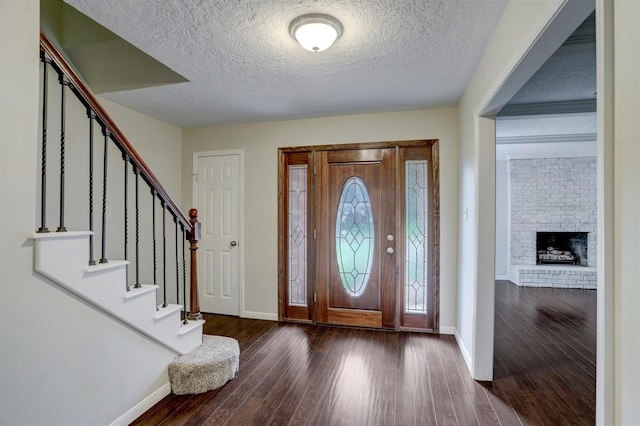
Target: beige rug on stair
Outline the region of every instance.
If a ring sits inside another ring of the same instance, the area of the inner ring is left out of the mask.
[[[178,395],[200,393],[219,388],[230,380],[234,378],[239,368],[239,345],[235,339],[226,337],[204,335],[202,344],[188,354],[179,356],[170,364],[168,369],[172,392]]]

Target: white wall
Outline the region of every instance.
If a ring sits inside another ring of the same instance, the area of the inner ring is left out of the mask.
[[[496,244],[495,275],[496,279],[504,280],[508,279],[509,269],[509,178],[508,161],[496,161]]]
[[[487,380],[492,378],[493,349],[493,281],[495,277],[494,240],[495,179],[495,124],[478,117],[497,89],[507,78],[512,69],[526,52],[527,45],[533,42],[535,35],[541,29],[539,19],[548,20],[550,16],[550,5],[557,7],[559,2],[554,0],[510,1],[459,103],[460,166],[460,211],[468,214],[461,214],[459,225],[457,334],[459,344],[474,378]],[[488,215],[492,220],[478,224],[479,215]],[[479,172],[481,168],[487,172],[481,176]],[[478,259],[489,254],[489,259]]]
[[[616,408],[614,390],[616,385],[615,368],[615,306],[614,269],[614,227],[615,223],[614,210],[614,119],[615,115],[614,104],[614,3],[608,0],[596,0],[596,33],[597,99],[597,150],[598,232],[600,236],[598,241],[599,265],[597,273],[598,286],[597,297],[596,407],[596,424],[601,425],[614,424],[614,415]]]
[[[245,278],[245,311],[273,316],[277,314],[277,147],[438,138],[440,142],[441,251],[440,318],[441,329],[451,331],[455,323],[456,242],[457,192],[457,135],[456,110],[451,107],[425,110],[345,116],[263,123],[220,126],[196,129],[185,129],[183,143],[183,207],[191,206],[193,152],[232,149],[243,149],[245,153],[245,216],[244,220]]]
[[[0,8],[0,51],[4,59],[0,91],[3,101],[0,105],[0,126],[3,136],[0,146],[0,191],[3,201],[0,206],[0,284],[2,291],[0,310],[2,349],[0,353],[0,418],[3,424],[21,425],[54,424],[78,425],[110,423],[168,381],[166,366],[174,355],[63,292],[59,287],[33,273],[33,244],[27,236],[36,229],[36,178],[38,174],[37,159],[39,2],[35,0],[9,1],[2,0]]]
[[[181,174],[182,156],[182,129],[108,100],[102,97],[98,97],[101,104],[127,138],[174,200],[179,206],[182,198]]]
[[[606,125],[613,124],[614,143],[613,147],[614,233],[613,255],[614,261],[614,281],[613,292],[615,296],[613,310],[615,329],[614,362],[615,376],[614,389],[615,407],[614,414],[615,424],[624,425],[637,424],[640,414],[640,364],[638,360],[640,353],[640,314],[638,308],[640,301],[640,244],[640,219],[638,213],[640,209],[640,174],[637,169],[640,156],[640,128],[638,99],[640,99],[640,86],[638,82],[640,75],[640,51],[637,46],[637,41],[640,37],[638,22],[640,18],[640,2],[633,0],[615,0],[613,5],[614,41],[613,62],[613,93],[607,92],[612,98],[613,110],[606,111],[613,122],[606,120]]]
[[[526,82],[593,10],[593,0],[555,0],[521,1],[512,0],[508,4],[475,70],[459,104],[460,146],[460,204],[462,211],[468,211],[468,215],[463,215],[459,227],[458,320],[458,341],[474,379],[489,380],[493,378],[493,354],[495,251],[495,122],[492,117]]]

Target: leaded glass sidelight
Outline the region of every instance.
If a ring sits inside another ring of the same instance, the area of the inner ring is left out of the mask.
[[[335,240],[336,248],[337,263],[342,286],[346,294],[353,297],[360,297],[366,289],[370,276],[374,253],[374,224],[370,198],[365,183],[360,177],[352,176],[346,180],[343,186],[337,210]]]
[[[289,191],[289,203],[288,210],[289,220],[288,239],[289,305],[296,306],[307,306],[307,165],[291,165],[289,168],[289,179],[288,183]]]
[[[427,264],[428,254],[427,244],[428,230],[428,220],[427,199],[428,195],[427,160],[409,160],[405,162],[406,178],[406,241],[405,290],[404,313],[427,313],[427,284],[428,268]]]

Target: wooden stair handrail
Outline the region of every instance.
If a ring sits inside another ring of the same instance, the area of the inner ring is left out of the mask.
[[[131,144],[122,132],[101,105],[91,90],[77,74],[58,50],[45,33],[41,29],[40,34],[40,46],[49,56],[52,60],[55,66],[63,73],[70,82],[70,86],[79,96],[84,104],[94,112],[97,118],[109,132],[113,141],[123,152],[127,154],[130,160],[138,169],[143,177],[156,192],[159,197],[187,231],[192,232],[192,225],[189,219],[184,214]]]

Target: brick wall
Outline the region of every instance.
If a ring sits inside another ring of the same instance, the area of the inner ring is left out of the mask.
[[[509,279],[518,286],[535,287],[548,287],[570,289],[597,289],[597,270],[593,267],[563,266],[551,265],[532,265],[530,266],[512,266],[510,270]]]
[[[576,158],[513,159],[509,161],[511,247],[510,265],[536,265],[536,231],[565,232],[588,232],[588,266],[595,267],[597,258],[596,231],[597,222],[596,189],[596,157],[574,157]]]

